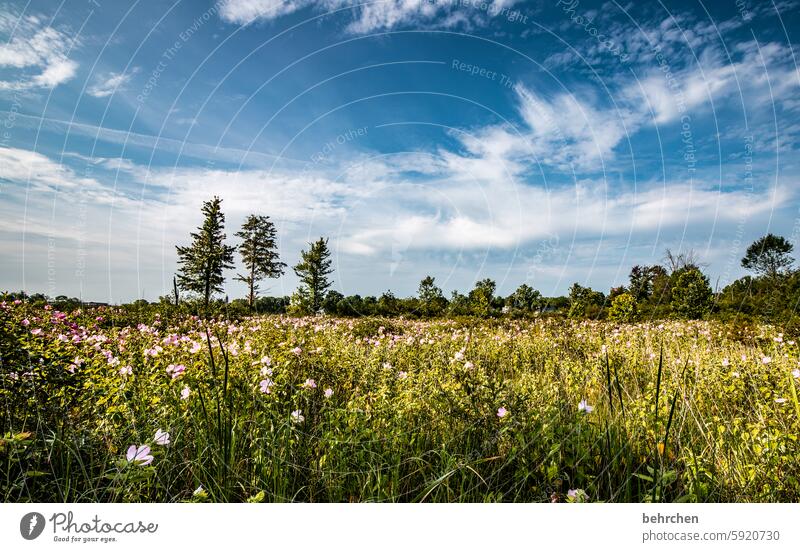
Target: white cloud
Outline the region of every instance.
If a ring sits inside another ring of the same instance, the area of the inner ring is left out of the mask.
[[[106,75],[98,77],[95,83],[87,89],[89,95],[99,98],[104,98],[110,96],[120,90],[124,90],[125,85],[129,82],[133,75],[138,72],[138,68],[133,68],[129,73],[116,73],[112,72]]]
[[[52,28],[36,16],[26,16],[18,17],[4,10],[0,15],[0,34],[5,37],[4,43],[0,43],[0,68],[5,68],[6,77],[0,81],[0,90],[21,90],[39,87],[51,88],[68,81],[76,74],[78,64],[68,57],[73,41],[66,32]]]
[[[650,105],[654,111],[653,122],[657,124],[665,124],[675,121],[685,112],[695,113],[700,109],[710,109],[713,104],[716,110],[727,105],[722,101],[730,99],[729,105],[750,111],[765,107],[771,109],[773,105],[791,101],[800,83],[800,77],[791,63],[791,50],[776,42],[759,45],[751,41],[736,45],[731,54],[739,59],[729,62],[713,55],[701,56],[698,63],[692,63],[688,68],[674,71],[668,79],[662,71],[650,71],[637,83],[632,81],[621,91],[620,100],[630,105]],[[641,117],[646,117],[643,111]]]
[[[391,29],[399,26],[410,25],[436,24],[447,27],[463,24],[485,21],[488,17],[505,16],[519,0],[489,0],[469,2],[464,4],[451,0],[387,0],[369,3],[357,0],[225,0],[219,11],[221,18],[228,22],[238,24],[247,24],[260,20],[273,20],[306,8],[313,8],[318,14],[353,6],[354,20],[348,27],[348,31],[359,34]]]

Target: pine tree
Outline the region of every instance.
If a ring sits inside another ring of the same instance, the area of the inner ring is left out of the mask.
[[[313,313],[319,312],[325,293],[332,283],[327,276],[333,272],[331,267],[330,252],[327,246],[328,240],[321,238],[315,242],[311,243],[309,251],[301,251],[301,262],[294,266],[294,271],[300,279],[301,285],[298,291],[306,309]]]
[[[254,305],[259,281],[265,278],[277,278],[283,274],[286,264],[279,261],[279,255],[276,249],[277,231],[274,224],[265,216],[249,215],[241,229],[236,235],[244,241],[237,248],[244,264],[245,274],[237,274],[236,280],[244,282],[249,288],[248,303],[252,311]]]
[[[199,227],[197,232],[191,233],[192,242],[191,246],[176,246],[180,268],[178,276],[178,283],[181,289],[196,293],[201,294],[204,301],[204,308],[207,312],[212,293],[221,292],[224,281],[223,269],[233,268],[233,259],[234,247],[223,244],[226,238],[224,231],[225,216],[221,211],[221,199],[215,196],[212,200],[203,203],[202,212],[205,216],[204,224]]]
[[[751,244],[748,248],[745,256],[741,261],[742,267],[764,275],[774,280],[784,271],[791,266],[794,260],[790,255],[793,250],[793,245],[783,237],[774,235],[770,233]]]

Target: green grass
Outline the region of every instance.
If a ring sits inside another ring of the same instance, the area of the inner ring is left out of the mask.
[[[2,440],[0,444],[0,495],[4,501],[472,501],[794,501],[800,500],[797,393],[798,347],[771,327],[753,327],[746,336],[719,323],[675,322],[629,325],[581,321],[358,321],[317,318],[262,317],[242,322],[183,320],[174,325],[114,326],[114,311],[61,314],[8,304],[2,310],[0,385]],[[128,446],[150,445],[155,459],[147,467],[126,461]],[[158,428],[170,432],[170,445],[160,446],[152,441]],[[186,371],[173,380],[166,367],[184,364]],[[270,394],[261,393],[260,381],[271,378]],[[577,408],[582,400],[594,408],[590,413]],[[303,386],[308,378],[316,381],[316,389]],[[84,360],[71,373],[76,357]],[[158,346],[156,357],[144,354]],[[302,422],[291,415],[301,410]]]

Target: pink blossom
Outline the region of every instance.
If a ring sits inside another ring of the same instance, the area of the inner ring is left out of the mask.
[[[121,367],[119,371],[120,375],[125,376],[133,375],[132,374],[132,368],[130,365],[126,365],[122,367]]]
[[[307,379],[303,385],[303,387],[309,389],[313,389],[317,387],[317,385],[314,379]]]
[[[30,322],[27,318],[25,319],[23,319],[21,323],[22,323],[23,326],[29,326]]]
[[[150,454],[151,450],[149,446],[145,445],[138,446],[132,445],[128,448],[126,457],[128,462],[143,466],[148,465],[153,461],[154,457]]]
[[[501,406],[497,411],[497,415],[500,419],[501,418],[505,417],[508,413],[507,409],[506,408]]]
[[[185,372],[186,367],[181,364],[173,365],[175,364],[171,364],[167,367],[166,371],[168,375],[171,375],[172,379],[176,379]]]
[[[305,418],[302,413],[302,410],[296,410],[291,413],[291,416],[294,423],[302,423],[305,419]]]
[[[302,350],[298,345],[298,347],[293,348],[291,352],[299,356],[301,353],[302,355]]]
[[[589,405],[587,401],[585,400],[581,400],[578,406],[579,411],[583,411],[587,414],[591,413],[594,409],[594,407]]]
[[[182,389],[181,394],[181,399],[186,401],[189,397],[191,393],[191,389],[187,386],[186,386]]]
[[[32,330],[31,331],[30,333],[35,336],[37,336],[41,334],[42,333],[42,329],[40,328],[36,328]]]
[[[324,395],[326,398],[330,398],[334,393],[332,389],[330,388],[326,388],[324,392]]]
[[[260,382],[260,389],[261,393],[268,394],[270,394],[270,389],[274,384],[274,383],[271,379],[267,378]]]

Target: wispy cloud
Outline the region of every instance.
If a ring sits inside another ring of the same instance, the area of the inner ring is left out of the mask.
[[[75,76],[78,66],[77,62],[69,58],[69,52],[74,42],[67,32],[48,26],[43,19],[37,16],[17,16],[4,8],[0,8],[0,34],[5,42],[0,44],[0,68],[4,68],[5,78],[0,81],[0,90],[22,90],[41,87],[52,88],[68,81]]]
[[[270,21],[309,7],[317,13],[323,13],[349,7],[353,8],[353,21],[346,27],[350,33],[360,34],[412,25],[417,26],[435,24],[446,27],[484,22],[489,18],[499,16],[508,17],[512,7],[520,2],[516,0],[486,0],[470,2],[419,0],[386,0],[369,3],[357,0],[225,0],[219,12],[222,19],[228,22],[238,24],[249,24],[259,20]]]
[[[126,73],[116,73],[112,72],[106,75],[102,75],[98,76],[95,83],[87,89],[87,93],[92,96],[98,98],[104,98],[110,96],[118,91],[124,90],[126,85],[135,74],[139,71],[139,67],[135,67]]]

